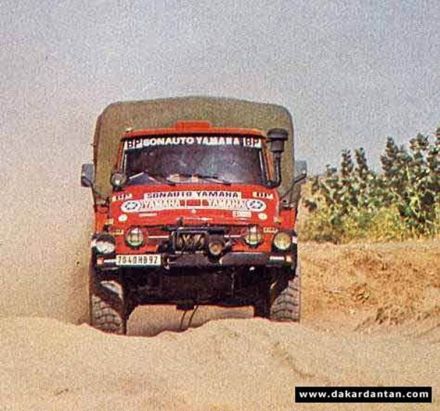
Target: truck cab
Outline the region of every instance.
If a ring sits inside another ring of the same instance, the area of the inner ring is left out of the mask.
[[[230,126],[215,126],[207,119],[196,118],[188,120],[178,119],[168,127],[127,128],[120,134],[109,178],[111,185],[108,195],[101,194],[95,184],[95,164],[83,165],[81,184],[92,188],[95,197],[95,226],[91,241],[90,286],[90,312],[92,325],[104,331],[125,334],[130,313],[139,305],[160,304],[173,304],[179,309],[187,310],[203,304],[235,307],[253,305],[255,315],[282,321],[299,321],[299,276],[295,225],[298,206],[289,200],[293,191],[305,178],[305,169],[293,177],[285,194],[278,191],[283,180],[281,158],[290,133],[284,128],[261,129]]]

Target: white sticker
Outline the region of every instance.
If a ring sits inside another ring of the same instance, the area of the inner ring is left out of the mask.
[[[141,202],[137,200],[131,200],[124,202],[121,207],[121,209],[123,212],[130,213],[139,211],[141,208]]]
[[[120,193],[112,196],[112,202],[118,201],[122,201],[127,200],[132,198],[132,193]]]
[[[252,194],[254,198],[269,199],[273,199],[273,193],[259,192],[255,192],[255,190]]]
[[[250,218],[252,215],[253,214],[249,211],[233,211],[233,217],[240,218]]]
[[[248,199],[246,203],[248,209],[255,212],[264,211],[266,208],[266,204],[264,201],[257,199]]]

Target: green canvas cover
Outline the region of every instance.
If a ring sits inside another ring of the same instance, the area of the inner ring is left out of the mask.
[[[293,176],[293,126],[290,114],[285,108],[277,105],[226,98],[200,97],[180,97],[173,98],[139,101],[117,102],[108,106],[98,118],[94,139],[94,155],[96,190],[106,197],[111,193],[110,175],[116,162],[118,146],[123,132],[128,128],[136,129],[147,128],[163,128],[172,127],[177,120],[203,120],[210,121],[214,127],[232,127],[260,129],[265,132],[272,128],[284,128],[288,130],[289,136],[282,162],[282,171],[283,181],[280,191],[284,192],[288,188]]]

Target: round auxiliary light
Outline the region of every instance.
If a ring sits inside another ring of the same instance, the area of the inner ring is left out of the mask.
[[[97,252],[101,254],[110,254],[114,252],[115,250],[115,241],[114,237],[109,234],[105,233],[102,233],[97,236],[93,241],[93,245]]]
[[[134,248],[137,248],[143,245],[145,238],[144,234],[141,228],[139,227],[132,227],[127,231],[126,236],[126,241],[128,245]]]
[[[278,232],[274,237],[273,243],[275,247],[279,250],[284,251],[288,250],[291,247],[292,243],[292,239],[291,235],[286,232]]]
[[[243,237],[244,241],[250,246],[253,247],[257,247],[263,240],[263,235],[261,229],[258,225],[252,225],[247,228],[245,233]]]
[[[127,176],[123,172],[117,171],[116,170],[111,176],[110,182],[114,188],[119,189],[123,187],[126,184],[127,180]]]
[[[209,252],[212,256],[217,257],[221,255],[224,249],[224,244],[222,241],[218,240],[213,240],[209,242],[208,247]]]

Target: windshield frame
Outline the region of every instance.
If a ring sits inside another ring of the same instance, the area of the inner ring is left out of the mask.
[[[267,147],[265,135],[249,132],[248,134],[240,133],[224,133],[220,132],[216,133],[208,133],[204,132],[192,133],[191,132],[179,133],[174,132],[167,135],[161,134],[147,134],[136,137],[141,138],[172,137],[187,137],[207,136],[205,135],[216,137],[237,137],[241,139],[248,137],[256,138],[261,141],[261,147],[255,149],[258,150],[259,166],[261,177],[261,182],[256,182],[252,183],[246,182],[231,182],[232,184],[243,185],[248,185],[252,184],[257,185],[262,185],[265,187],[270,187],[270,168],[268,162]],[[134,139],[132,137],[121,138],[119,150],[117,169],[123,171],[125,174],[126,168],[127,156],[127,152],[124,148],[125,142]],[[176,182],[176,184],[189,184],[185,181],[180,182]],[[217,183],[210,181],[211,184],[220,184],[222,183]],[[153,183],[150,185],[160,184],[162,183]]]

